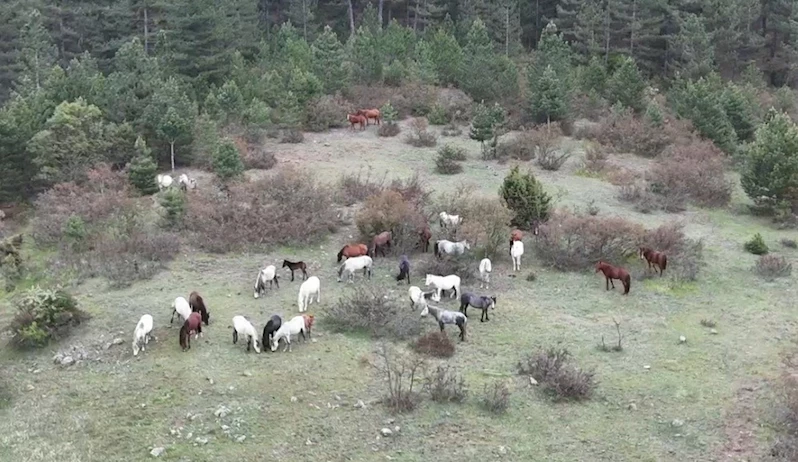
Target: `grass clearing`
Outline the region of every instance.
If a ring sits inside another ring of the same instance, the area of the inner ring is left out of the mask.
[[[582,273],[562,273],[539,265],[530,235],[522,271],[513,276],[509,256],[504,252],[495,260],[490,292],[499,296],[489,323],[471,315],[467,343],[458,342],[453,325],[445,330],[455,344],[455,355],[444,362],[461,373],[471,393],[463,404],[438,404],[426,398],[415,411],[394,416],[378,403],[385,391],[380,378],[362,359],[373,358],[377,343],[366,335],[333,334],[320,315],[353,286],[336,282],[335,254],[343,242],[357,237],[352,225],[320,244],[263,253],[216,255],[183,253],[155,278],[121,290],[109,290],[105,281],[92,279],[76,287],[76,296],[93,318],[60,343],[37,353],[0,349],[0,460],[149,460],[152,447],[166,447],[162,460],[230,460],[245,457],[261,460],[424,460],[457,461],[500,457],[505,460],[602,461],[717,460],[739,445],[753,461],[766,454],[772,436],[768,427],[750,422],[752,412],[761,412],[769,392],[766,385],[741,393],[745,386],[779,376],[779,357],[795,328],[793,309],[795,274],[772,281],[756,281],[750,270],[757,258],[743,251],[743,243],[758,231],[771,247],[795,233],[770,229],[754,216],[691,208],[679,215],[636,213],[616,199],[616,187],[599,179],[575,176],[582,159],[578,153],[559,171],[547,172],[529,162],[524,163],[557,199],[557,206],[584,207],[593,199],[604,216],[621,216],[652,228],[676,219],[684,221],[687,237],[704,240],[706,264],[695,283],[674,285],[665,277],[632,282],[630,296],[604,289],[604,279],[589,269]],[[511,165],[479,161],[479,146],[464,135],[446,139],[467,151],[463,174],[445,178],[433,173],[435,148],[412,148],[398,138],[379,138],[372,128],[363,132],[308,133],[303,144],[271,144],[279,164],[299,164],[313,169],[324,181],[337,182],[340,175],[368,166],[377,174],[403,178],[418,173],[437,194],[453,192],[464,181],[480,196],[494,197]],[[265,262],[278,263],[284,258],[308,262],[309,274],[321,277],[321,303],[308,309],[318,317],[311,342],[295,344],[292,353],[247,354],[243,345],[232,345],[231,318],[238,313],[251,318],[259,332],[270,315],[295,316],[298,285],[281,269],[281,287],[256,300],[251,295],[256,272]],[[516,362],[526,354],[548,347],[567,348],[580,368],[595,370],[599,385],[592,399],[583,403],[552,403],[515,372]],[[199,290],[211,313],[211,324],[187,354],[179,350],[176,326],[169,328],[172,299]],[[397,260],[377,257],[372,282],[408,311],[407,285],[396,283]],[[480,406],[481,390],[499,380],[508,380],[510,391],[508,412],[497,416]],[[155,317],[155,342],[134,359],[130,346],[135,322],[145,312]],[[96,358],[66,368],[52,364],[53,352],[80,344]],[[615,336],[614,317],[621,323],[624,351],[607,355],[595,349],[603,334],[609,344]],[[413,285],[422,282],[416,271],[430,255],[413,254]],[[0,294],[0,321],[11,318],[8,294]],[[433,321],[419,319],[425,334],[439,329]],[[379,437],[381,427],[401,427],[391,437]],[[716,322],[716,335],[700,324],[705,318]],[[795,249],[783,248],[780,254],[792,261],[798,254]],[[743,199],[736,190],[731,210],[739,209]],[[454,311],[460,305],[447,299],[439,304]],[[106,350],[104,345],[118,337],[125,341]],[[248,171],[249,176],[272,175],[272,171]],[[739,430],[751,432],[746,441],[738,441]],[[462,288],[482,292],[475,281]],[[450,435],[456,435],[461,445],[453,449]],[[223,416],[214,414],[222,405],[230,411]],[[525,280],[530,270],[537,275],[535,282]],[[612,155],[613,164],[627,159]]]

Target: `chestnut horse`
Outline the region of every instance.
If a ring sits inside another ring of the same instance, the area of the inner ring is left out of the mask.
[[[379,249],[383,257],[385,256],[385,248],[391,249],[391,243],[392,235],[391,231],[385,231],[375,236],[372,240],[371,249],[371,256],[376,257],[377,250]]]
[[[624,287],[624,295],[628,295],[631,284],[631,278],[629,272],[620,267],[615,267],[602,261],[598,261],[595,267],[597,272],[601,271],[604,274],[606,282],[606,290],[609,290],[611,283],[613,289],[615,288],[612,280],[617,279],[621,281]]]
[[[657,252],[650,248],[646,247],[639,247],[639,256],[641,260],[643,259],[647,261],[649,269],[651,269],[653,264],[655,272],[658,266],[660,275],[660,277],[667,266],[667,257],[664,252]]]
[[[418,234],[420,239],[420,243],[421,251],[424,253],[428,252],[429,248],[429,242],[432,236],[430,229],[428,225],[424,225],[418,228]]]
[[[372,119],[374,119],[376,124],[379,125],[381,124],[381,112],[377,109],[362,109],[358,110],[356,114],[366,117],[367,123]]]
[[[368,254],[368,247],[364,244],[347,244],[340,250],[337,256],[337,262],[340,263],[343,257],[347,258],[360,256]]]
[[[511,233],[509,244],[510,248],[510,253],[512,248],[513,242],[518,241],[522,241],[523,236],[523,232],[522,231],[518,229],[514,229]]]
[[[347,114],[347,118],[352,127],[349,127],[353,130],[355,129],[355,125],[360,124],[361,130],[365,130],[368,120],[365,116],[358,114]]]

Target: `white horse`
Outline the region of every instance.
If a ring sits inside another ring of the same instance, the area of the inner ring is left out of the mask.
[[[274,334],[272,339],[271,348],[272,352],[276,351],[279,343],[279,339],[285,339],[285,346],[283,351],[291,351],[291,336],[301,335],[304,341],[305,337],[306,326],[304,316],[300,315],[301,316],[296,316],[286,323],[283,323],[280,327]]]
[[[455,227],[462,223],[462,217],[459,215],[451,215],[446,212],[439,212],[439,218],[440,226],[443,228]]]
[[[261,294],[265,293],[267,281],[269,283],[269,287],[271,290],[272,284],[276,284],[276,286],[279,290],[279,284],[275,265],[270,265],[259,272],[254,286],[254,298],[258,299]]]
[[[192,310],[188,301],[184,297],[180,296],[173,301],[172,306],[173,310],[172,317],[170,320],[170,324],[172,324],[175,313],[185,322],[191,314]]]
[[[523,242],[519,240],[520,241],[514,241],[511,250],[511,255],[513,262],[513,271],[520,271],[521,257],[524,252],[524,246]]]
[[[299,312],[307,311],[308,305],[312,303],[314,294],[316,303],[320,303],[320,282],[319,278],[315,276],[311,276],[301,284],[298,296],[298,304]]]
[[[483,258],[480,262],[479,266],[480,280],[480,288],[489,288],[490,279],[490,275],[492,271],[492,265],[491,260],[487,258]]]
[[[159,174],[155,177],[160,191],[161,191],[172,186],[174,179],[169,175]]]
[[[133,355],[136,356],[140,350],[143,352],[150,339],[150,334],[153,328],[153,319],[151,315],[145,314],[140,319],[134,331],[134,337],[132,345],[133,351]]]
[[[186,174],[184,173],[179,176],[178,181],[180,187],[184,192],[188,189],[196,189],[197,184],[195,178],[191,178]]]
[[[461,278],[456,275],[441,276],[429,274],[427,274],[425,284],[427,286],[432,285],[437,290],[433,298],[436,301],[440,301],[441,294],[441,290],[453,291],[450,298],[454,298],[460,294],[460,288]]]
[[[247,342],[247,351],[249,351],[251,347],[254,348],[257,353],[261,353],[258,344],[257,333],[253,325],[245,318],[242,316],[238,315],[233,317],[233,344],[237,343],[239,335],[246,336]]]
[[[443,239],[437,241],[434,245],[434,253],[436,257],[440,257],[443,252],[449,255],[462,255],[465,251],[470,249],[470,244],[465,240],[457,242],[448,241],[448,240]]]
[[[349,258],[339,267],[338,274],[338,282],[341,282],[343,273],[347,272],[347,278],[349,282],[354,282],[354,272],[358,271],[362,269],[365,277],[367,275],[369,280],[371,280],[373,260],[370,256],[365,255],[361,256]]]

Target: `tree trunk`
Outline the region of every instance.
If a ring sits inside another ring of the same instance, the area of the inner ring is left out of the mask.
[[[348,11],[350,26],[350,33],[353,37],[354,36],[356,31],[355,26],[354,17],[353,4],[353,0],[347,0],[348,6]]]
[[[378,5],[378,17],[380,28],[384,27],[383,26],[383,16],[384,0],[379,0]]]
[[[149,40],[148,17],[148,11],[146,3],[143,10],[144,22],[143,28],[144,38],[144,44],[145,54],[149,54]]]
[[[175,151],[174,147],[175,143],[174,141],[170,141],[171,157],[171,169],[174,173],[175,167]]]

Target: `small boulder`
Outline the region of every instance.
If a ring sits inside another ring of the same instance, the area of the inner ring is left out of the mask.
[[[165,448],[161,447],[155,447],[157,448],[153,448],[150,453],[152,457],[159,457],[165,452]]]

